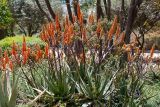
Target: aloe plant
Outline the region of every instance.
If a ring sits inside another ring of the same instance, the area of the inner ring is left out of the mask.
[[[15,74],[11,74],[12,76],[12,77],[11,79],[10,72],[11,71],[4,71],[6,72],[2,71],[4,72],[0,72],[0,99],[1,97],[0,102],[0,107],[15,107],[16,105],[16,100],[18,91],[17,90],[17,85],[18,79],[13,76]]]

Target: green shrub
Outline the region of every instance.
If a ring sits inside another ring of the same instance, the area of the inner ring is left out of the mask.
[[[21,46],[22,45],[22,41],[23,37],[21,36],[16,36],[12,37],[7,37],[1,40],[0,41],[0,46],[2,49],[3,52],[5,49],[10,49],[13,42],[13,41],[19,45]],[[31,45],[29,46],[31,47],[36,44],[38,44],[42,47],[44,47],[45,43],[43,41],[42,42],[40,38],[34,37],[26,37],[26,39],[27,45]]]
[[[7,25],[10,25],[13,20],[11,13],[7,5],[7,1],[5,0],[0,0],[0,21],[1,19],[0,24],[0,29],[5,29],[5,28],[9,26]]]

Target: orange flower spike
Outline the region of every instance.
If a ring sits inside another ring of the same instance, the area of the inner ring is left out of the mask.
[[[40,34],[40,39],[43,40],[43,36],[41,31]]]
[[[76,33],[74,31],[74,26],[75,25],[71,24],[72,32],[72,34]]]
[[[59,32],[61,30],[60,25],[59,18],[57,14],[56,16],[56,20],[55,18],[56,24],[56,30]]]
[[[77,12],[78,20],[80,18],[81,12],[80,8],[80,4],[78,2],[77,7]]]
[[[81,12],[79,19],[79,23],[82,27],[83,23],[83,13]]]
[[[47,27],[48,36],[49,38],[52,34],[52,30],[50,22]]]
[[[82,40],[86,42],[87,41],[86,30],[84,27],[82,34]]]
[[[36,61],[38,61],[41,57],[42,59],[42,50],[41,50],[39,45],[36,44],[37,53],[36,54]]]
[[[71,23],[68,29],[67,29],[65,34],[66,38],[65,36],[66,42],[68,45],[70,43],[74,33],[73,29],[73,25]]]
[[[152,58],[154,53],[155,48],[155,44],[154,43],[150,51],[150,58]]]
[[[90,24],[93,24],[94,23],[94,19],[93,10],[89,16],[89,19],[88,20]]]
[[[48,44],[46,44],[45,49],[45,56],[48,57],[49,55],[49,48]]]
[[[69,26],[69,19],[67,15],[66,14],[65,26]]]
[[[43,52],[44,51],[40,50],[40,56],[39,54],[40,58],[43,58]]]
[[[9,61],[9,67],[12,72],[13,70],[13,62],[11,61]]]
[[[108,39],[109,41],[112,37],[114,33],[117,26],[118,17],[116,15],[114,19],[114,20],[108,34]]]
[[[96,28],[97,36],[100,36],[100,33],[102,29],[101,26],[100,22],[98,20],[97,30]]]
[[[28,52],[26,50],[23,55],[23,64],[24,66],[27,62],[28,58]]]
[[[121,29],[119,25],[118,23],[116,33],[116,38],[115,38],[117,41],[119,34],[120,36]]]
[[[6,63],[4,62],[6,62],[4,57],[3,59],[2,57],[2,69],[5,70],[6,68]]]
[[[31,49],[29,47],[27,50],[27,55],[29,58],[31,51]]]
[[[9,59],[7,51],[4,52],[5,63],[6,65],[9,61]]]
[[[55,28],[53,24],[54,23],[50,23],[50,28],[51,32],[50,30],[50,36],[54,36],[54,30]]]
[[[64,42],[63,40],[64,44],[64,45],[68,45],[70,43],[71,35],[68,33],[70,33],[69,28],[64,34]]]
[[[45,41],[44,33],[43,29],[40,33],[40,36],[41,40]]]
[[[71,36],[73,36],[74,32],[74,29],[73,24],[70,24],[69,29],[69,31],[68,31]]]
[[[72,34],[72,30],[71,25],[69,25],[66,32],[70,35]]]

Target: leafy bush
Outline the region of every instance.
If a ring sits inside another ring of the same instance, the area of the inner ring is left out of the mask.
[[[7,4],[7,0],[0,0],[0,21],[1,19],[0,24],[0,29],[4,29],[9,26],[7,25],[11,25],[10,24],[13,20],[12,16]]]
[[[0,41],[0,47],[1,47],[3,51],[7,49],[11,49],[11,47],[13,43],[13,41],[19,45],[21,48],[22,44],[22,36],[16,36],[12,37],[7,37],[1,40]],[[26,37],[27,45],[30,45],[31,47],[36,44],[38,44],[42,47],[46,46],[45,45],[45,43],[40,39],[36,37]]]

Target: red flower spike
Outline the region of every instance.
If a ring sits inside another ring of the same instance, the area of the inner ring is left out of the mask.
[[[2,58],[2,69],[5,70],[6,68],[6,63],[5,58]]]
[[[56,24],[56,29],[58,33],[61,29],[59,19],[58,15],[56,15],[56,20],[55,18]]]
[[[89,23],[92,24],[94,23],[94,18],[93,11],[92,11],[88,18]]]
[[[14,41],[13,41],[11,53],[15,58],[16,60],[16,53],[17,55],[16,49],[16,45]]]
[[[86,42],[87,40],[86,33],[86,29],[84,27],[82,34],[82,40]]]
[[[121,29],[119,25],[118,23],[116,32],[116,36],[115,40],[117,40],[119,35],[120,35]]]
[[[13,62],[11,61],[9,61],[9,67],[12,72],[13,70]]]
[[[83,13],[81,11],[79,18],[79,23],[82,27],[83,23]]]
[[[102,30],[100,22],[98,20],[97,30],[96,28],[97,36],[100,36],[101,30]]]
[[[22,56],[24,53],[27,49],[26,41],[24,36],[23,37],[22,49]]]
[[[6,65],[9,61],[9,59],[7,51],[4,52],[5,63]]]
[[[49,55],[49,48],[48,44],[46,44],[45,49],[45,56],[48,57]]]
[[[155,48],[155,44],[153,44],[152,48],[150,50],[150,60],[153,56]]]
[[[111,40],[117,26],[118,17],[116,15],[114,19],[114,20],[108,34],[108,40]]]
[[[65,26],[69,26],[69,19],[67,15],[66,14]]]
[[[25,51],[23,55],[23,64],[24,66],[27,62],[28,58],[28,51]]]
[[[78,2],[77,7],[77,12],[78,20],[80,18],[81,12],[80,8],[80,4]]]

